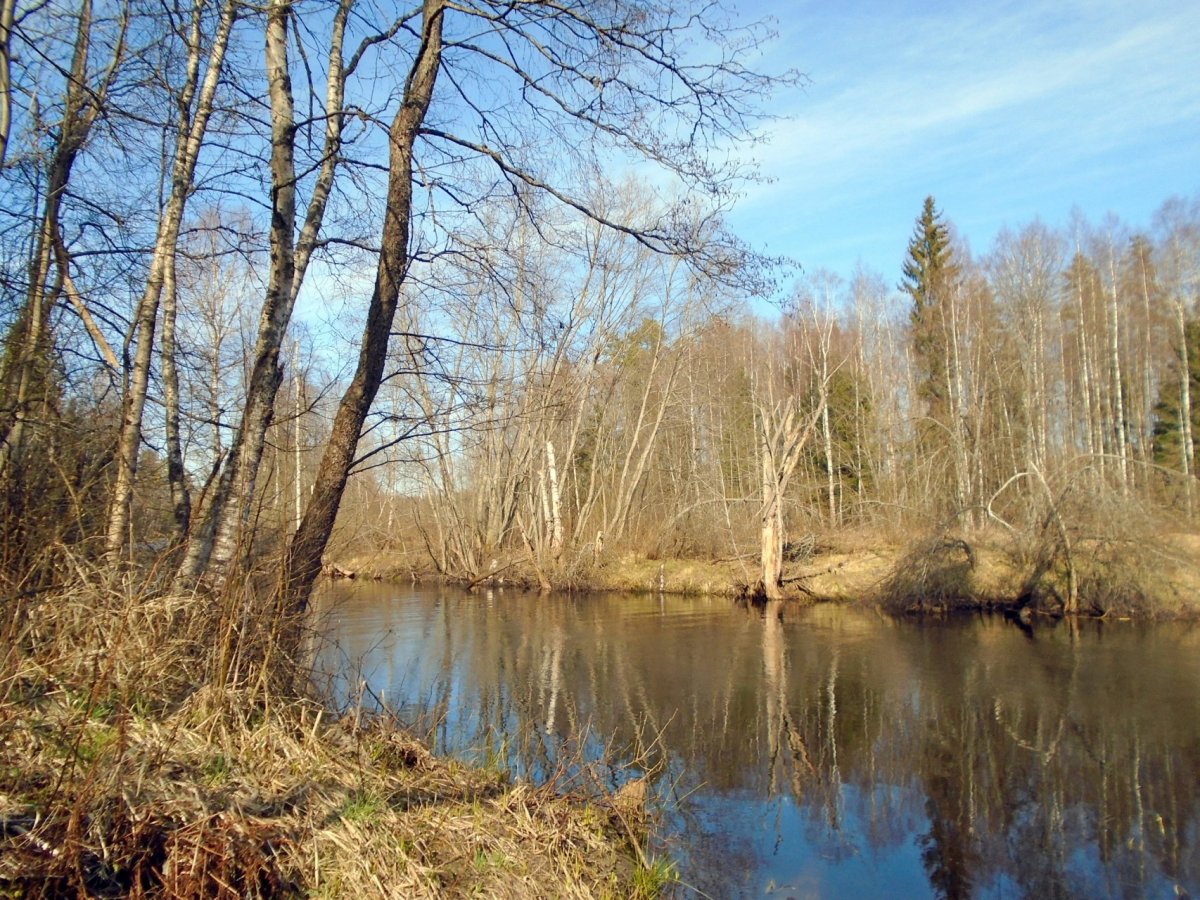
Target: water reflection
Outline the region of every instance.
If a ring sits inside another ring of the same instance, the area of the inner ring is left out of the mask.
[[[500,758],[531,778],[546,777],[561,756],[563,739],[587,734],[585,752],[665,753],[662,790],[672,792],[666,838],[689,883],[712,896],[934,896],[1141,897],[1200,893],[1197,804],[1200,774],[1200,631],[1190,627],[1083,624],[1025,633],[997,618],[901,623],[870,612],[830,608],[761,612],[722,601],[644,597],[544,598],[502,592],[474,595],[376,585],[339,586],[319,604],[337,644],[321,650],[321,664],[336,673],[329,690],[340,703],[360,694],[413,716],[422,711],[441,750]]]

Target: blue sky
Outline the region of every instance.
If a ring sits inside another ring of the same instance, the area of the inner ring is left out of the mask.
[[[759,64],[775,69],[794,65],[811,79],[805,90],[791,89],[777,97],[777,111],[788,118],[770,124],[771,142],[753,153],[770,184],[751,187],[729,215],[730,226],[757,248],[795,258],[809,271],[823,266],[848,277],[859,260],[895,284],[906,243],[925,196],[930,193],[978,255],[986,252],[1000,227],[1019,227],[1038,217],[1055,228],[1066,223],[1075,204],[1094,223],[1111,211],[1132,227],[1149,227],[1154,210],[1171,194],[1194,195],[1200,187],[1200,0],[1102,0],[1004,3],[861,0],[746,5],[747,14],[772,14],[779,34]]]

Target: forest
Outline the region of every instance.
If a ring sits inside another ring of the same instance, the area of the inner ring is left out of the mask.
[[[27,895],[184,896],[371,895],[384,880],[408,896],[553,894],[567,879],[578,896],[655,896],[668,867],[642,851],[640,813],[603,794],[563,795],[436,759],[385,720],[329,716],[305,669],[306,611],[321,573],[374,573],[476,585],[504,581],[543,589],[604,587],[638,570],[662,591],[669,561],[718,571],[712,590],[773,600],[817,596],[809,577],[834,550],[886,554],[877,592],[926,606],[1002,602],[1056,616],[1195,614],[1197,400],[1200,372],[1200,195],[1167,198],[1147,223],[1073,216],[1062,229],[1031,220],[1001,232],[981,255],[954,230],[954,211],[914,197],[912,233],[895,235],[896,272],[831,273],[815,259],[770,258],[730,232],[726,212],[757,175],[750,157],[771,124],[771,97],[805,84],[799,71],[759,72],[750,64],[774,32],[712,3],[424,0],[402,10],[349,0],[188,0],[0,0],[0,848],[0,891]],[[519,880],[490,864],[495,840],[521,859]],[[976,575],[999,564],[1011,588],[982,591]],[[463,833],[480,849],[464,864]]]
[[[1196,200],[1168,199],[1145,229],[1075,217],[1069,232],[1058,232],[1037,221],[1002,232],[984,256],[973,256],[930,197],[916,214],[911,236],[897,235],[898,283],[861,268],[849,279],[819,268],[799,274],[787,299],[775,308],[733,294],[639,248],[632,239],[561,229],[579,240],[571,251],[533,252],[519,222],[501,227],[514,241],[497,263],[511,289],[473,297],[460,311],[409,327],[443,339],[406,336],[397,349],[396,371],[425,371],[436,360],[436,377],[399,377],[382,392],[363,475],[349,493],[344,541],[429,557],[439,574],[469,582],[515,560],[532,564],[543,582],[587,580],[598,559],[637,550],[653,559],[761,557],[767,585],[778,585],[783,549],[817,536],[852,535],[866,547],[907,535],[998,535],[1033,553],[1118,553],[1164,532],[1187,532],[1193,521],[1198,323],[1194,313],[1200,229]],[[304,454],[278,462],[280,493],[268,503],[285,522],[307,479]],[[301,414],[281,447],[320,442]],[[298,382],[296,389],[313,396],[320,388]]]
[[[1200,227],[1197,197],[1167,198],[1150,223],[1090,222],[1077,210],[1061,230],[1034,220],[1004,230],[977,256],[931,197],[915,212],[912,235],[896,235],[897,272],[830,273],[816,260],[767,259],[723,228],[721,209],[747,174],[738,153],[769,94],[800,76],[756,74],[734,61],[767,35],[756,23],[724,29],[725,56],[706,68],[673,65],[689,25],[665,10],[653,29],[616,5],[605,22],[577,10],[527,9],[497,25],[485,6],[451,14],[448,37],[439,4],[377,23],[347,0],[295,24],[291,7],[251,15],[234,3],[165,10],[87,3],[6,11],[3,136],[3,480],[3,578],[16,590],[54,581],[60,551],[110,563],[150,560],[175,588],[221,588],[232,573],[279,572],[279,587],[300,610],[324,561],[367,555],[401,569],[472,584],[511,569],[543,587],[588,586],[602,567],[628,556],[754,560],[758,594],[782,597],[784,556],[826,534],[858,534],[867,545],[893,536],[995,534],[1008,538],[1032,579],[1065,568],[1053,590],[1064,607],[1080,609],[1074,549],[1110,557],[1141,532],[1187,532],[1193,520]],[[391,122],[371,79],[384,79],[401,101]],[[403,67],[381,49],[411,42]],[[266,67],[254,62],[258,33],[266,38]],[[673,179],[653,187],[649,162]]]

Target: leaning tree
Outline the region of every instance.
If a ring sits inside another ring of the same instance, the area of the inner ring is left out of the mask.
[[[747,257],[713,225],[736,184],[749,176],[739,145],[753,137],[762,101],[778,80],[752,71],[741,62],[768,34],[761,25],[732,22],[717,4],[605,2],[425,2],[400,25],[391,41],[408,63],[387,131],[387,181],[376,271],[356,367],[341,399],[304,517],[290,543],[281,576],[283,605],[292,612],[304,610],[356,454],[363,425],[382,380],[393,321],[415,268],[436,255],[454,252],[455,224],[477,215],[489,198],[502,194],[519,204],[534,196],[548,197],[603,226],[629,235],[654,251],[679,256],[711,278],[746,278]],[[654,166],[669,175],[675,200],[636,220],[612,215],[585,187],[604,171],[636,164]],[[528,208],[536,228],[536,205]]]

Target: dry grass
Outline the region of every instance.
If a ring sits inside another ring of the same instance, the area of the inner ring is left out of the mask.
[[[592,571],[588,580],[588,586],[595,590],[641,592],[660,592],[685,595],[735,595],[739,585],[757,574],[757,559],[712,561],[700,559],[651,559],[635,554],[626,554]]]
[[[878,588],[877,597],[885,608],[908,612],[942,612],[958,609],[990,608],[1013,604],[1018,600],[1020,583],[1018,569],[1005,553],[985,543],[940,534],[916,541],[897,558]]]
[[[819,534],[812,556],[788,562],[784,571],[787,595],[804,601],[875,602],[893,610],[935,612],[958,609],[1027,607],[1055,615],[1061,613],[1066,579],[1061,543],[1044,508],[1032,507],[1022,528],[1011,533],[994,528],[973,532],[967,540],[941,534],[911,539],[907,546],[894,535],[878,530],[845,529]],[[1188,533],[1159,533],[1160,527],[1127,505],[1096,509],[1077,503],[1063,507],[1064,525],[1071,537],[1082,612],[1093,616],[1200,617],[1200,536]],[[550,575],[556,588],[596,591],[657,592],[686,595],[744,596],[758,577],[758,559],[752,554],[719,560],[686,558],[654,558],[627,552],[592,565]],[[385,557],[352,559],[346,567],[366,577],[411,577],[411,570]],[[536,577],[515,565],[503,572],[507,583],[537,587]]]
[[[1148,533],[1139,539],[1102,537],[1078,539],[1071,559],[1077,580],[1081,612],[1085,615],[1146,618],[1194,618],[1200,615],[1200,557],[1189,547],[1195,536]],[[1061,555],[1047,561],[1039,558],[1026,583],[1024,598],[1031,606],[1041,611],[1057,614],[1063,607],[1067,593],[1067,569]]]
[[[1040,527],[1027,528],[1019,555],[1028,569],[1021,592],[1023,603],[1036,610],[1057,615],[1069,606],[1071,575],[1077,585],[1078,611],[1084,615],[1151,618],[1195,617],[1200,611],[1197,590],[1200,586],[1200,544],[1193,534],[1166,531],[1160,511],[1116,490],[1083,491],[1070,484],[1060,492],[1053,507],[1040,508],[1036,522]]]
[[[53,594],[3,601],[4,656],[0,670],[0,896],[259,897],[299,895],[327,897],[616,897],[636,894],[635,836],[616,801],[563,795],[563,784],[538,788],[509,784],[501,774],[435,758],[420,744],[379,718],[335,717],[319,704],[282,687],[298,674],[282,663],[249,596],[213,600],[155,596],[95,574]]]

